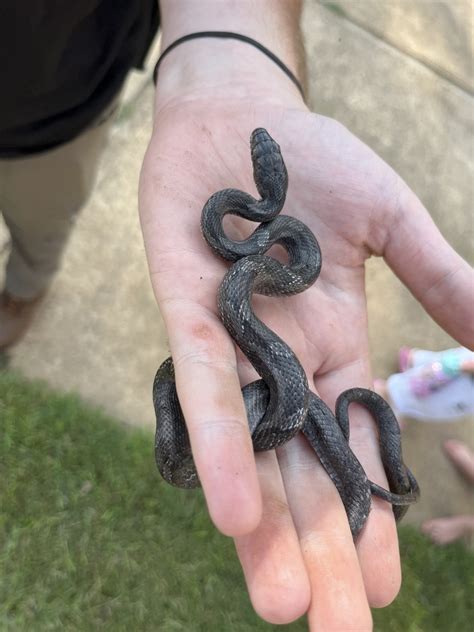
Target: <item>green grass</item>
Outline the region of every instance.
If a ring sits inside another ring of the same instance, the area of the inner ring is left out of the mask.
[[[53,394],[41,384],[31,384],[7,372],[0,372],[0,630],[38,631],[49,630],[73,631],[106,630],[134,632],[150,631],[169,632],[247,632],[275,630],[302,632],[307,629],[303,620],[281,628],[263,623],[252,611],[231,541],[215,532],[207,516],[201,493],[176,490],[162,482],[154,468],[152,435],[141,431],[131,431],[81,403],[77,397]],[[468,631],[474,618],[469,595],[473,593],[473,555],[460,545],[436,549],[412,529],[402,529],[401,534],[405,585],[399,598],[389,609],[373,612],[377,629],[384,632],[426,632]]]

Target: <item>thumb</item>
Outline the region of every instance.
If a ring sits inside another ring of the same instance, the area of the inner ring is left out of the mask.
[[[474,321],[473,314],[474,292],[474,270],[446,241],[421,202],[408,186],[403,183],[399,198],[399,208],[389,232],[383,254],[386,262],[436,322],[447,332],[463,345],[472,349],[474,345]]]

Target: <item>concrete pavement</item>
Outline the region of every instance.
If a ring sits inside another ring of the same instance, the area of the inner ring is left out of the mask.
[[[471,0],[453,0],[449,2],[442,0],[337,0],[333,3],[329,0],[319,0],[322,5],[357,25],[375,37],[385,42],[421,63],[459,87],[471,93],[474,89],[473,64],[473,41],[472,37],[473,17],[473,6]]]
[[[378,2],[366,0],[319,4],[316,0],[306,0],[303,24],[309,63],[311,105],[316,111],[340,120],[393,166],[418,194],[451,244],[472,263],[472,98],[468,90],[473,81],[470,42],[470,2]],[[137,214],[138,173],[151,129],[152,87],[136,76],[106,151],[95,194],[81,216],[66,253],[64,265],[33,326],[24,340],[11,352],[10,365],[29,377],[39,377],[61,390],[72,390],[128,423],[152,427],[151,384],[157,366],[168,353],[165,334],[149,283]],[[397,348],[404,344],[442,349],[454,343],[434,324],[383,263],[375,259],[368,264],[367,287],[370,321],[370,339],[375,375],[385,376],[394,371]],[[424,491],[423,500],[409,516],[414,523],[427,516],[468,510],[473,498],[444,459],[439,449],[441,439],[450,435],[473,442],[471,420],[447,424],[410,424],[405,436],[406,461],[412,465]]]

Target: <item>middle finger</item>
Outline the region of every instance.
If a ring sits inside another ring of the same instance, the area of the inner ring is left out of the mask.
[[[371,630],[371,616],[357,554],[343,505],[336,489],[305,438],[300,434],[277,451],[280,466],[291,513],[295,524],[310,580],[312,597],[308,616],[311,630]]]

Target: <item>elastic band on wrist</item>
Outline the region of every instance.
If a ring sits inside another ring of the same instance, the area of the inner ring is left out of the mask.
[[[155,66],[153,74],[153,82],[156,85],[159,66],[167,54],[176,47],[184,42],[199,38],[211,38],[234,39],[247,43],[255,47],[272,60],[290,79],[296,85],[304,100],[305,97],[302,85],[293,73],[277,56],[259,42],[247,36],[238,33],[222,31],[202,31],[186,35],[177,39],[164,50],[160,56]]]

